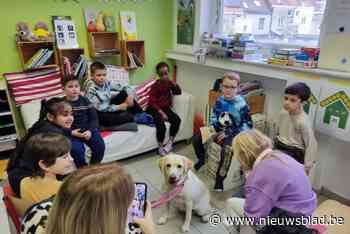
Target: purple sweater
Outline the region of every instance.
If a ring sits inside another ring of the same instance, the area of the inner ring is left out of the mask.
[[[313,191],[311,185],[302,165],[289,156],[278,151],[273,151],[273,155],[280,159],[270,158],[261,161],[248,175],[245,187],[246,199],[244,208],[244,212],[247,217],[255,217],[253,218],[267,217],[274,207],[282,209],[290,212],[307,216],[312,215],[316,208],[317,204],[317,200],[316,195]]]

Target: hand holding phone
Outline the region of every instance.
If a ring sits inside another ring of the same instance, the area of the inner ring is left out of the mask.
[[[146,207],[147,195],[147,184],[145,183],[135,183],[135,193],[134,198],[131,205],[128,210],[128,234],[139,233],[141,233],[140,226],[134,223],[134,218],[144,218],[145,216]]]

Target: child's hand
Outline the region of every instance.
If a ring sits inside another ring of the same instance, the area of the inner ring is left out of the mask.
[[[81,129],[74,129],[76,130],[72,130],[71,135],[72,133],[72,136],[79,138],[84,138],[84,135],[81,133],[80,132]]]
[[[128,104],[127,103],[123,103],[118,105],[118,110],[126,110],[128,106]]]
[[[159,114],[162,116],[163,120],[168,120],[168,116],[161,110],[159,110]]]
[[[91,132],[92,131],[88,130],[82,133],[82,134],[87,141],[90,140],[91,136]]]
[[[152,213],[151,206],[149,202],[147,201],[145,216],[144,218],[134,218],[134,222],[139,225],[141,229],[144,234],[155,234],[155,230]]]

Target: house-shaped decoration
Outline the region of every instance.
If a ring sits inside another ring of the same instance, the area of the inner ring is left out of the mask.
[[[310,113],[310,109],[312,104],[316,105],[317,103],[317,99],[311,92],[311,95],[308,100],[306,104],[303,107],[303,108],[305,112],[305,113],[309,114]]]
[[[324,108],[326,107],[325,112],[323,119],[323,123],[328,124],[330,124],[332,118],[334,118],[334,117],[339,119],[338,124],[338,128],[345,129],[348,120],[350,108],[350,100],[346,93],[344,91],[340,91],[332,95],[321,101],[320,106]]]

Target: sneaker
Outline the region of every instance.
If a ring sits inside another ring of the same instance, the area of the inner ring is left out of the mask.
[[[168,142],[164,147],[164,149],[166,152],[167,153],[171,152],[173,148],[173,142],[172,141],[168,141]]]
[[[161,157],[167,155],[167,153],[165,149],[163,148],[165,147],[159,147],[158,152],[158,153]]]
[[[200,160],[194,165],[195,170],[197,171],[206,163],[204,161]]]

